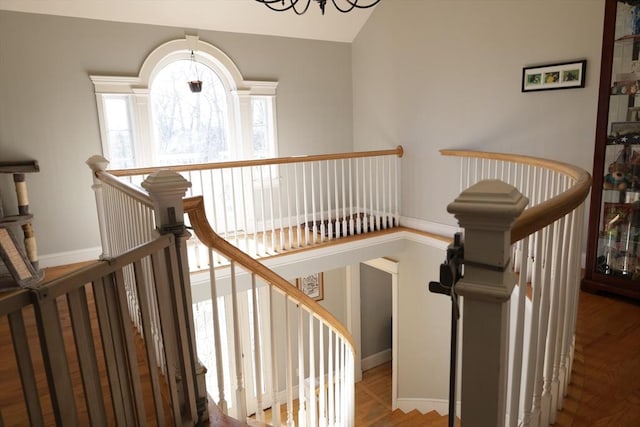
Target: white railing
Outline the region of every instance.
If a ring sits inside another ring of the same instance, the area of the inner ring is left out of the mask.
[[[242,420],[253,413],[257,419],[264,419],[263,408],[270,407],[274,425],[279,425],[280,407],[285,408],[284,425],[354,425],[354,350],[349,333],[332,315],[289,283],[213,232],[207,222],[203,199],[199,197],[200,203],[196,206],[192,204],[189,219],[196,233],[206,244],[203,252],[218,269],[210,269],[211,299],[185,308],[191,315],[190,331],[210,331],[211,337],[192,339],[195,351],[209,368],[209,389],[221,409]],[[94,185],[105,252],[113,254],[139,243],[138,236],[145,241],[147,234],[136,229],[152,230],[153,225],[179,222],[182,210],[182,196],[188,187],[186,180],[173,171],[162,170],[154,172],[141,183],[142,189],[105,171],[103,159],[94,158],[91,164],[95,179]],[[397,219],[384,219],[375,217],[370,230],[397,226]],[[318,236],[318,240],[333,238],[346,234],[327,223],[303,227],[309,229],[325,230],[324,225],[337,232],[334,236]],[[139,312],[138,296],[134,288],[128,297],[133,319]],[[352,215],[353,233],[366,231],[362,221],[358,229],[356,215]],[[183,298],[191,302],[190,289]],[[174,221],[167,221],[172,211]],[[182,282],[189,287],[188,277]]]
[[[196,329],[212,331],[208,337],[202,337],[202,342],[208,342],[207,348],[202,348],[201,359],[215,362],[215,369],[210,369],[208,389],[222,410],[241,420],[253,413],[258,421],[265,421],[264,408],[270,408],[272,425],[303,426],[351,426],[354,421],[354,349],[351,337],[343,325],[321,306],[288,282],[214,233],[207,221],[202,198],[194,198],[185,205],[195,232],[210,249],[210,258],[216,254],[231,261],[228,268],[210,270],[211,286],[211,301],[218,302],[205,308],[196,307],[196,322],[210,324]]]
[[[150,241],[154,239],[157,235],[153,200],[145,193],[125,182],[122,182],[105,171],[108,161],[100,156],[93,156],[86,161],[93,174],[93,184],[99,221],[102,250],[101,259],[109,259]],[[135,273],[132,266],[127,266],[123,272],[125,289],[129,311],[133,322],[140,334],[144,333],[142,322],[138,292],[135,285]],[[159,325],[159,315],[156,307],[152,305],[150,330],[156,351],[156,358],[159,362],[159,366],[164,366],[163,362],[164,354]],[[152,280],[146,280],[146,291],[155,299],[155,288]],[[152,277],[150,263],[146,260],[143,265],[143,274],[147,277]]]
[[[161,167],[179,173],[192,184],[187,196],[203,195],[207,214],[213,228],[221,236],[255,258],[269,256],[347,236],[395,227],[399,226],[400,158],[403,153],[401,146],[391,150],[279,158],[204,164]],[[121,177],[133,185],[139,184],[147,174],[153,173],[161,168],[141,168],[109,171],[115,176]],[[209,264],[206,247],[192,243],[189,258],[192,271],[208,268]],[[215,254],[213,262],[217,266],[226,261]]]
[[[530,157],[489,153],[445,150],[442,154],[461,157],[461,188],[466,190],[448,207],[465,229],[465,276],[456,287],[458,293],[463,296],[462,421],[469,426],[546,426],[555,422],[558,410],[562,409],[573,362],[575,325],[577,311],[585,199],[589,191],[590,177],[584,170],[565,164]],[[528,201],[529,208],[520,215]]]

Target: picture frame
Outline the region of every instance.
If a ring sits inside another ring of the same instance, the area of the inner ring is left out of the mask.
[[[579,88],[585,88],[586,65],[587,61],[585,59],[578,61],[550,64],[534,66],[524,67],[522,74],[522,92],[553,90]]]
[[[316,301],[322,301],[324,298],[324,293],[323,272],[317,273],[302,277],[296,279],[296,287],[304,293],[311,298]]]

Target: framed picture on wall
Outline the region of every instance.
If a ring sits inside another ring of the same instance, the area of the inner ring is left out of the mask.
[[[524,67],[522,75],[522,92],[562,89],[581,88],[585,87],[585,82],[586,60],[537,66]]]
[[[310,275],[302,277],[296,279],[296,287],[306,294],[308,296],[316,301],[320,301],[323,300],[324,296],[323,273],[321,272]]]

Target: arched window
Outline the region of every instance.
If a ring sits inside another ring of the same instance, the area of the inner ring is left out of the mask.
[[[276,82],[245,81],[231,59],[217,48],[200,40],[195,36],[187,36],[183,39],[171,41],[160,46],[146,58],[137,77],[105,76],[90,76],[95,86],[104,156],[111,161],[111,169],[178,164],[204,163],[240,159],[272,157],[276,155],[275,96]],[[187,82],[195,76],[202,81],[202,92],[192,93]]]

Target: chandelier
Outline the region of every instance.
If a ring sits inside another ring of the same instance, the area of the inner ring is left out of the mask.
[[[312,0],[255,0],[258,2],[264,4],[271,9],[280,12],[292,9],[296,14],[301,15],[307,11]],[[337,10],[343,13],[347,13],[355,8],[365,9],[376,5],[381,0],[331,0],[331,1]],[[319,6],[324,16],[326,4],[328,0],[314,0]]]

